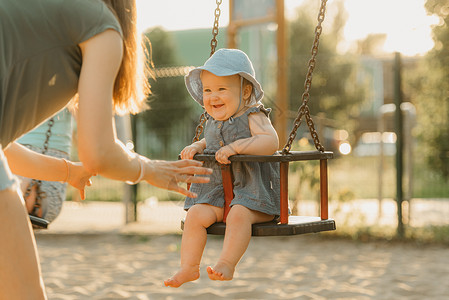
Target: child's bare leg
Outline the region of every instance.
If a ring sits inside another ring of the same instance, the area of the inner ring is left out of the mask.
[[[202,255],[207,239],[207,233],[206,228],[218,221],[222,221],[223,212],[223,208],[221,208],[205,204],[197,204],[189,209],[185,220],[181,246],[181,266],[177,273],[172,277],[164,281],[165,286],[178,287],[182,285],[183,283],[196,280],[200,277],[199,268]]]
[[[251,236],[251,225],[255,223],[267,222],[273,219],[273,215],[268,215],[260,212],[254,211],[240,205],[233,205],[227,217],[226,224],[226,229],[222,252],[217,263],[214,267],[208,267],[207,269],[208,275],[211,280],[232,280],[236,265],[240,260],[247,248],[249,244]]]

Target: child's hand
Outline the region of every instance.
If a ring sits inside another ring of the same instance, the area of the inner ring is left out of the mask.
[[[222,164],[229,164],[231,163],[228,158],[233,155],[238,154],[235,150],[231,145],[228,145],[221,148],[216,152],[215,157],[216,161]]]
[[[196,143],[194,143],[190,145],[185,147],[181,152],[181,159],[193,159],[194,155],[198,153],[203,153],[203,147],[200,145]]]
[[[68,167],[68,177],[66,181],[72,186],[77,189],[78,189],[82,200],[86,199],[85,198],[85,189],[86,185],[90,187],[92,183],[90,179],[90,177],[94,175],[90,173],[89,173],[83,166],[81,162],[75,162],[67,161]]]

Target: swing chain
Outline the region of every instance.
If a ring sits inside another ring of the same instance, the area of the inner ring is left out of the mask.
[[[302,95],[302,104],[298,110],[298,114],[294,122],[294,126],[282,151],[283,155],[289,153],[291,149],[293,141],[294,141],[297,134],[297,131],[301,124],[302,117],[305,116],[306,121],[314,143],[316,149],[320,151],[320,152],[324,152],[324,148],[321,144],[317,133],[315,129],[313,121],[310,115],[308,104],[310,97],[310,90],[312,83],[312,75],[315,67],[316,61],[316,56],[318,53],[319,41],[322,31],[322,23],[325,17],[325,12],[327,0],[322,0],[317,20],[319,21],[315,29],[315,36],[311,52],[312,56],[308,63],[308,70],[305,81],[304,86],[305,89]]]
[[[219,18],[221,13],[220,6],[222,2],[222,0],[216,0],[217,7],[216,8],[214,13],[215,17],[212,33],[213,37],[210,44],[211,46],[211,51],[210,56],[212,56],[214,54],[216,47],[218,43],[216,38],[218,34],[219,28]]]
[[[48,122],[48,129],[46,133],[46,138],[43,145],[43,149],[42,154],[45,154],[48,150],[48,144],[52,133],[51,131],[54,124],[54,118],[51,118]]]
[[[211,56],[215,53],[216,47],[218,43],[216,38],[218,34],[219,30],[219,18],[221,14],[220,5],[222,4],[222,0],[216,0],[217,7],[216,8],[214,12],[214,16],[215,16],[213,28],[212,33],[213,36],[210,43],[211,47],[211,51],[210,56]],[[205,111],[201,114],[200,118],[199,123],[196,128],[195,133],[195,135],[192,141],[193,142],[199,141],[199,138],[202,133],[204,128],[204,124],[207,118],[206,117]]]
[[[40,190],[41,184],[42,184],[41,180],[33,179],[32,179],[26,190],[24,194],[24,199],[28,198],[31,192],[33,186],[36,185],[36,197],[34,206],[32,211],[31,214],[37,216],[38,212],[41,208],[42,202],[41,200],[46,197],[46,193]],[[54,124],[54,118],[50,118],[48,122],[48,129],[46,133],[46,138],[44,142],[43,147],[42,154],[46,154],[48,150],[49,141],[52,133],[52,128]]]
[[[199,123],[197,127],[196,126],[195,135],[191,143],[199,141],[199,137],[200,137],[203,131],[204,127],[205,126],[203,126],[206,120],[206,117],[205,112],[203,112],[200,117]]]

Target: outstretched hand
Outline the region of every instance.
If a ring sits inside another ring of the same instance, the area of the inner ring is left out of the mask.
[[[180,182],[191,183],[204,183],[209,182],[210,178],[206,176],[193,176],[196,175],[207,175],[212,173],[212,169],[202,167],[202,162],[191,160],[168,161],[158,160],[151,160],[145,157],[140,158],[144,160],[145,166],[145,179],[148,183],[157,187],[177,192],[186,196],[194,198],[198,196],[197,195],[178,185]]]
[[[85,187],[87,186],[91,186],[92,183],[90,179],[93,174],[89,173],[84,167],[81,162],[75,162],[67,161],[68,167],[68,176],[66,181],[72,186],[77,189],[79,190],[80,196],[83,201],[85,198]]]

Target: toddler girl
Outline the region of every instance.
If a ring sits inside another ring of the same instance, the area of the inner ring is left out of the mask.
[[[193,99],[205,108],[207,119],[204,132],[204,138],[184,148],[181,153],[181,159],[192,159],[196,153],[214,154],[217,162],[223,164],[230,164],[229,157],[236,154],[271,155],[277,151],[279,144],[277,134],[268,117],[270,110],[264,108],[261,102],[264,92],[256,79],[252,63],[244,52],[234,49],[220,49],[205,62],[204,66],[192,70],[185,78],[187,88]],[[277,163],[242,162],[233,162],[231,166],[233,175],[234,195],[226,222],[226,229],[222,252],[215,266],[207,268],[209,278],[213,280],[231,280],[237,264],[249,245],[252,224],[270,221],[279,216],[279,171]],[[186,282],[198,279],[200,274],[199,269],[201,258],[207,239],[206,229],[214,223],[223,221],[224,197],[220,167],[216,162],[205,162],[205,166],[214,170],[209,183],[191,185],[190,191],[198,195],[197,198],[186,197],[185,206],[187,212],[181,246],[181,267],[175,275],[164,282],[166,286],[178,287]]]

